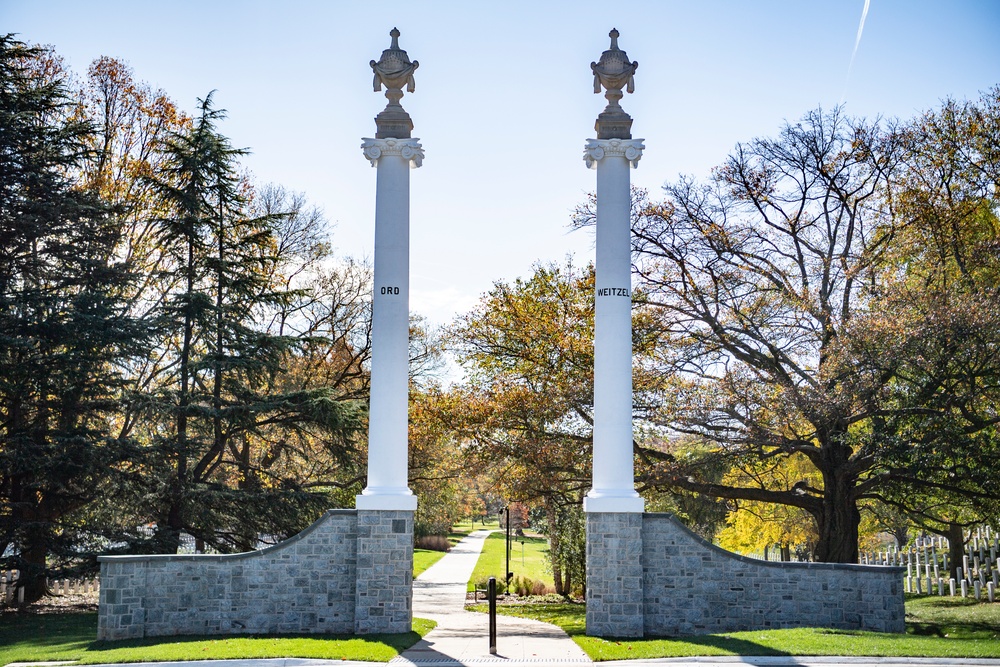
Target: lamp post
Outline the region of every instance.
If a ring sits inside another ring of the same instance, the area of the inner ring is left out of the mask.
[[[510,508],[509,504],[505,510],[505,522],[506,526],[505,535],[505,597],[509,595],[509,588],[512,577],[512,573],[510,569],[511,541]]]

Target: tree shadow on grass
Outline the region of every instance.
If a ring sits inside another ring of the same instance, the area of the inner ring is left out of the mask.
[[[744,639],[721,635],[704,635],[702,636],[689,636],[674,638],[669,638],[670,641],[698,646],[709,646],[739,656],[787,656],[793,654],[775,648]]]
[[[0,646],[12,646],[16,644],[30,644],[39,647],[47,647],[72,643],[77,643],[82,647],[96,636],[97,626],[97,612],[48,614],[36,614],[4,611],[0,616]]]
[[[907,596],[906,634],[913,636],[936,637],[952,639],[1000,639],[1000,606],[967,598],[962,598],[919,596]]]
[[[281,640],[348,641],[362,645],[382,645],[392,647],[399,653],[408,648],[421,639],[421,635],[415,631],[404,633],[358,635],[348,634],[256,634],[252,633],[242,634],[180,635],[169,635],[123,640],[92,640],[85,650],[96,652],[112,650],[153,647],[164,644],[184,644],[206,642],[219,642],[227,640]]]
[[[248,650],[255,657],[286,657],[300,653],[302,657],[319,657],[333,659],[381,656],[380,660],[387,660],[418,642],[421,637],[421,632],[364,635],[285,634],[279,635],[233,634],[166,636],[113,641],[97,640],[97,613],[27,614],[4,612],[0,617],[0,664],[13,661],[62,660],[79,660],[85,663],[101,662],[150,661],[167,659],[188,660],[212,658],[231,659]],[[429,631],[435,624],[422,621],[418,630]],[[231,640],[241,643],[239,648],[224,647]],[[338,642],[336,649],[326,642]]]
[[[613,659],[621,659],[634,653],[636,659],[650,658],[645,655],[644,646],[655,645],[661,648],[665,643],[674,647],[666,653],[672,657],[722,655],[745,656],[790,656],[794,654],[776,648],[745,639],[722,635],[687,635],[689,636],[671,637],[616,638],[615,637],[591,638],[616,645],[608,651],[617,654]],[[659,654],[662,650],[655,650],[654,653]],[[599,644],[593,647],[599,650]]]
[[[1000,629],[989,623],[977,623],[973,622],[963,623],[906,622],[906,635],[946,638],[953,639],[1000,639]]]

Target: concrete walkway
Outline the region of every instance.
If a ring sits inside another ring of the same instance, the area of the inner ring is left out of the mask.
[[[419,642],[391,662],[397,665],[413,664],[428,667],[434,665],[451,666],[469,664],[498,663],[508,664],[529,662],[569,664],[590,664],[591,660],[559,627],[541,622],[497,615],[497,655],[489,654],[488,615],[465,611],[466,586],[478,559],[489,531],[474,531],[414,581],[413,616],[435,620],[439,625]]]

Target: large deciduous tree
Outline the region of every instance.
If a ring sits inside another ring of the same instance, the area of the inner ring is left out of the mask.
[[[471,468],[485,472],[507,499],[541,504],[546,512],[553,572],[557,593],[570,593],[575,583],[571,574],[580,568],[566,568],[563,556],[563,538],[573,541],[559,529],[577,529],[579,524],[559,517],[580,503],[590,483],[590,464],[593,387],[593,270],[569,266],[537,266],[531,278],[496,284],[475,310],[460,318],[450,330],[449,341],[469,374],[467,383],[455,389],[457,407],[451,427],[462,437]]]
[[[667,186],[664,202],[644,205],[633,223],[634,261],[644,308],[655,314],[665,335],[658,364],[665,378],[660,423],[713,444],[700,457],[678,458],[647,470],[643,482],[655,487],[679,488],[728,499],[788,505],[806,511],[817,523],[816,560],[857,562],[861,503],[898,484],[989,496],[991,482],[982,476],[961,474],[962,466],[976,460],[975,439],[993,442],[997,402],[987,396],[995,384],[996,283],[953,307],[961,290],[913,291],[914,253],[901,260],[901,243],[927,224],[929,211],[913,198],[928,187],[909,188],[916,144],[911,127],[849,119],[838,110],[831,113],[814,112],[785,127],[777,139],[759,139],[740,145],[705,185],[686,179]],[[754,477],[720,483],[701,476],[706,461],[722,461],[731,466],[769,466],[772,460],[803,456],[815,471],[787,486]],[[967,219],[994,220],[995,203],[980,191],[961,210],[979,211]],[[996,155],[994,135],[980,152]]]
[[[963,529],[980,522],[995,521],[1000,514],[1000,489],[992,470],[1000,452],[1000,197],[1000,88],[993,88],[975,102],[947,100],[941,108],[921,115],[904,129],[907,146],[906,168],[898,186],[897,215],[908,221],[895,242],[892,265],[899,269],[885,275],[879,288],[879,314],[868,321],[868,335],[861,338],[857,349],[870,367],[892,376],[877,429],[886,434],[886,484],[878,489],[879,498],[907,512],[922,528],[949,537],[954,569],[961,560]],[[885,332],[905,331],[887,346]]]

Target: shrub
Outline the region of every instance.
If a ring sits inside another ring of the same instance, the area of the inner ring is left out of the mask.
[[[415,548],[446,552],[450,550],[451,545],[446,536],[440,535],[429,535],[427,536],[420,536],[415,538]]]
[[[475,581],[476,588],[482,590],[488,590],[488,584],[489,576],[485,576]],[[496,578],[496,590],[498,595],[505,592],[505,584],[502,578]]]
[[[544,595],[549,592],[549,588],[544,582],[535,580],[529,577],[522,577],[519,575],[514,577],[511,587],[512,591],[521,597],[533,595],[537,596]]]

